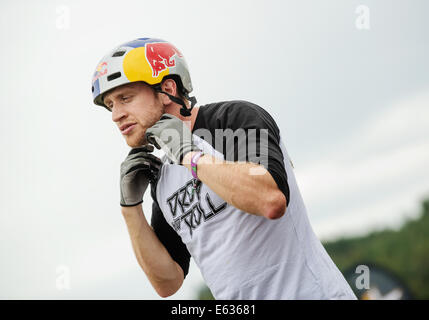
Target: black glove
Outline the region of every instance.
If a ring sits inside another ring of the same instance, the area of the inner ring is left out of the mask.
[[[145,145],[142,147],[132,148],[125,160],[122,162],[120,172],[120,205],[124,207],[135,206],[143,202],[143,196],[150,182],[156,181],[159,170],[162,164],[159,158],[150,153],[154,150],[154,147],[150,145]]]

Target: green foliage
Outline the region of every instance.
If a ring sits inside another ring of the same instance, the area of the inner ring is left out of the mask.
[[[418,299],[429,299],[429,200],[425,200],[422,205],[422,213],[418,219],[407,221],[398,231],[388,230],[380,231],[371,233],[367,236],[336,240],[336,241],[324,243],[324,247],[338,267],[342,272],[355,265],[361,263],[371,263],[389,270],[399,277],[409,288],[414,297]]]
[[[200,300],[214,300],[214,298],[210,290],[206,285],[202,285],[199,291],[197,299]]]
[[[422,213],[418,219],[407,221],[398,231],[388,230],[373,232],[365,236],[352,238],[344,238],[329,242],[323,243],[326,250],[340,270],[343,272],[357,264],[364,263],[370,263],[384,268],[391,271],[408,286],[413,296],[418,299],[429,299],[429,199],[422,203]],[[205,285],[199,290],[198,299],[203,300],[214,299],[209,289]]]

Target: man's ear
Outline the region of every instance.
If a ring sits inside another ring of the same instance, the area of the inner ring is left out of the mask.
[[[161,90],[173,96],[175,96],[177,91],[177,87],[175,81],[172,79],[165,79],[161,84]],[[161,93],[157,92],[158,96],[159,97],[162,104],[166,106],[174,102],[168,97],[168,95]]]
[[[177,87],[176,82],[172,79],[166,79],[162,82],[161,86],[162,90],[168,93],[173,96],[176,96],[177,91]]]

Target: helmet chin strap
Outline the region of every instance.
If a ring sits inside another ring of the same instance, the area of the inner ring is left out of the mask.
[[[185,117],[191,116],[191,112],[197,101],[195,97],[189,97],[187,93],[185,94],[185,98],[191,102],[191,107],[188,109],[184,101],[183,100],[168,93],[162,90],[160,85],[154,87],[155,91],[166,95],[174,102],[182,106],[180,110],[180,114]]]

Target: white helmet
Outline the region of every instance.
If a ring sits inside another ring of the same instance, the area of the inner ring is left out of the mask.
[[[109,110],[103,101],[103,96],[107,91],[127,83],[142,81],[152,86],[158,92],[166,94],[175,102],[182,105],[181,114],[188,117],[196,101],[195,97],[189,97],[189,93],[193,90],[190,76],[187,64],[183,56],[178,49],[166,41],[160,39],[146,38],[140,38],[120,45],[104,56],[97,66],[92,79],[92,88],[93,100],[95,104],[102,106]],[[191,101],[191,109],[186,108],[184,101],[161,90],[161,83],[166,78],[171,78],[175,80],[178,87],[184,97]]]

